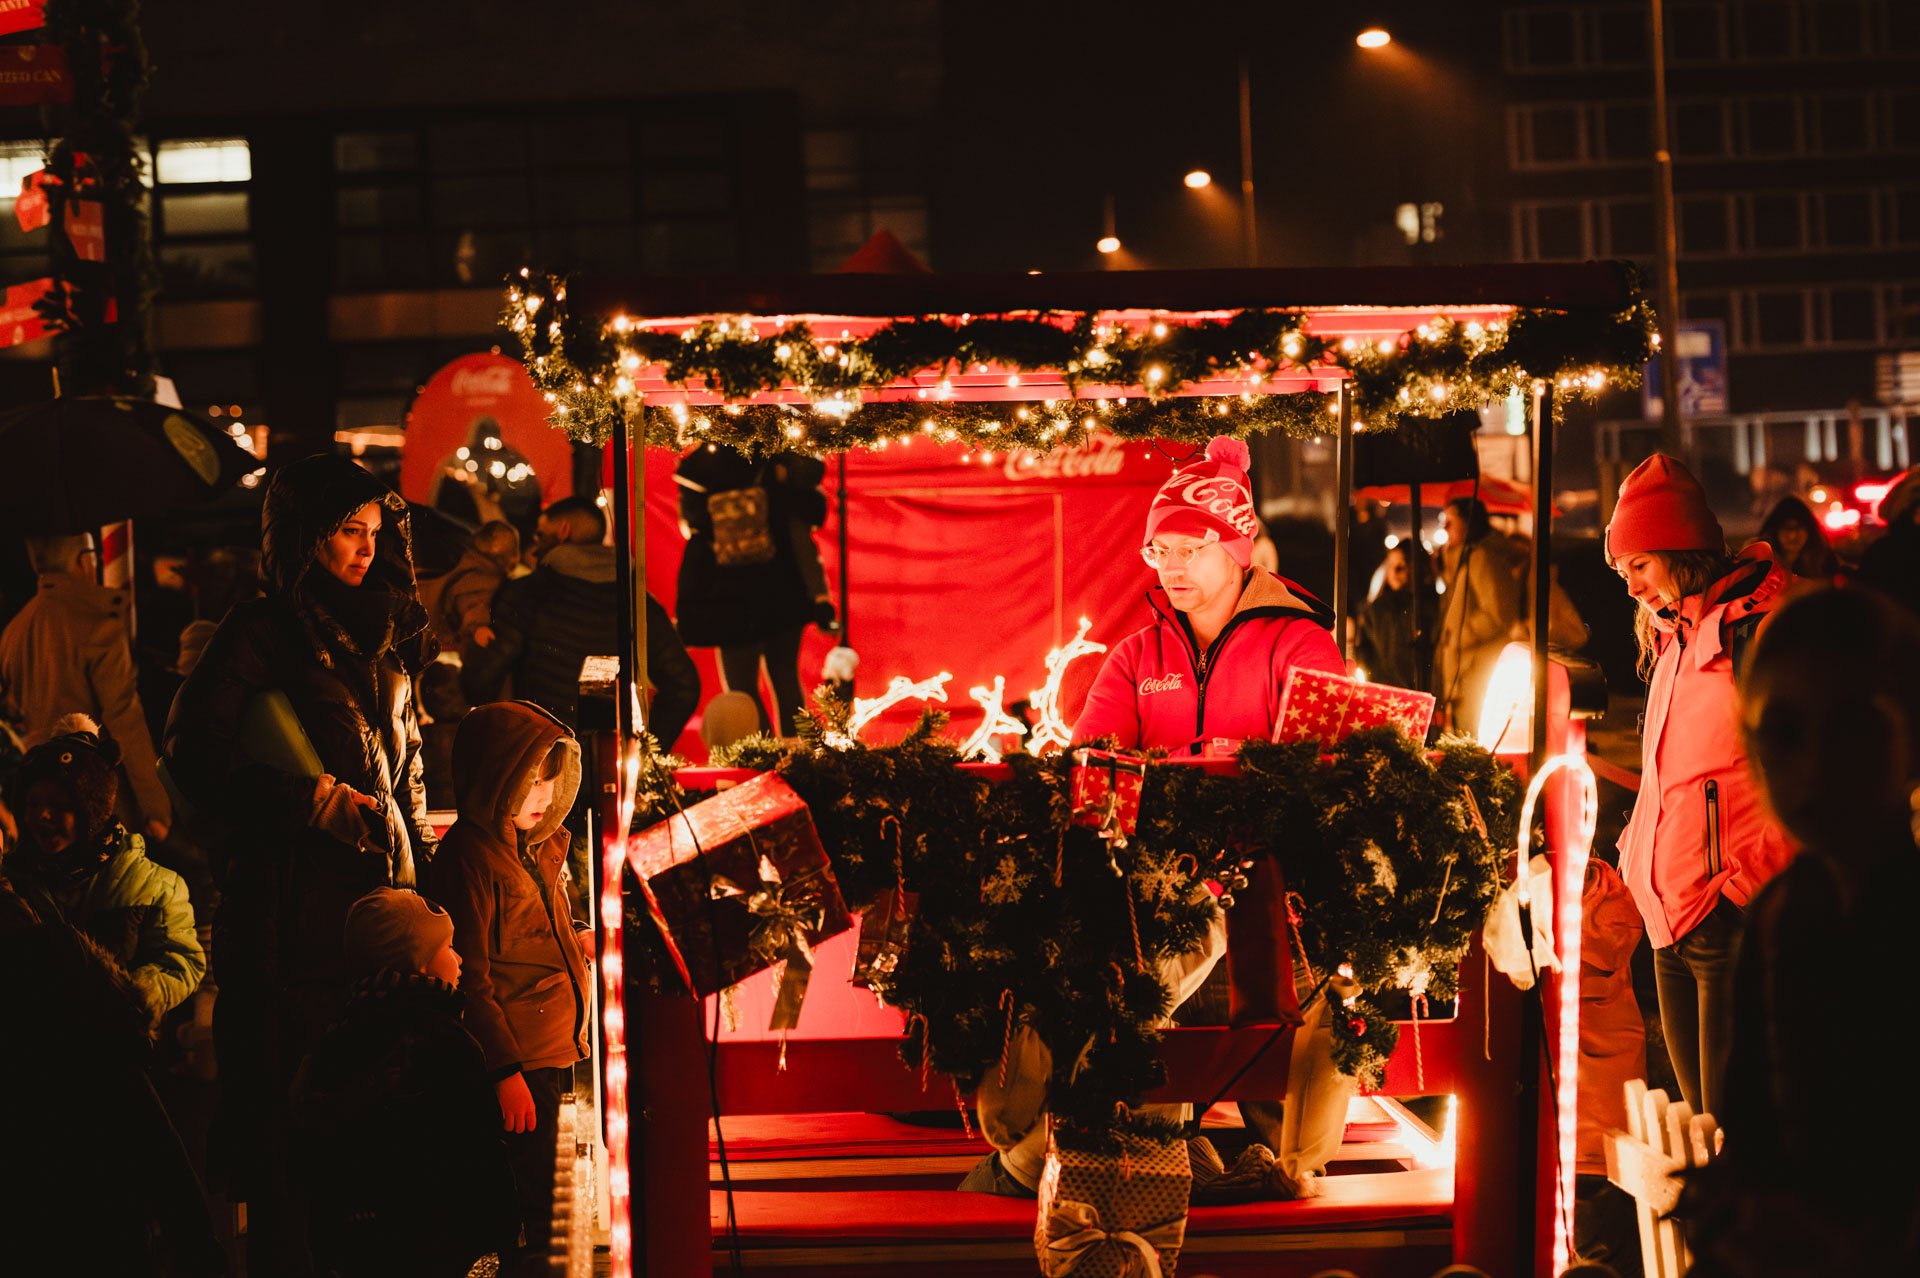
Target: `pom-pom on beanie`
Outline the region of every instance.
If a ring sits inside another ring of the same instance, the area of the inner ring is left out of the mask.
[[[1609,564],[1628,554],[1662,551],[1725,551],[1725,535],[1699,482],[1677,459],[1656,453],[1641,463],[1621,484],[1613,517],[1606,529],[1605,554]]]
[[[1261,527],[1254,511],[1248,474],[1250,455],[1245,442],[1226,436],[1216,436],[1209,442],[1204,458],[1174,472],[1154,497],[1146,522],[1146,542],[1161,534],[1181,534],[1202,537],[1214,532],[1229,555],[1243,568],[1249,565],[1253,542]]]

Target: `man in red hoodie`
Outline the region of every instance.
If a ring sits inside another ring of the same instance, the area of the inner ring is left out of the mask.
[[[1288,673],[1296,667],[1345,674],[1345,664],[1331,633],[1333,613],[1300,586],[1250,563],[1254,540],[1261,530],[1248,479],[1249,450],[1241,441],[1216,436],[1203,459],[1175,472],[1157,493],[1148,512],[1142,556],[1160,583],[1147,594],[1156,621],[1118,643],[1096,679],[1074,732],[1075,744],[1111,736],[1126,748],[1159,748],[1175,753],[1233,753],[1244,740],[1272,738]],[[1326,993],[1302,1011],[1307,1021],[1296,1034],[1289,1069],[1289,1102],[1246,1101],[1241,1110],[1257,1137],[1274,1150],[1279,1187],[1293,1196],[1309,1196],[1341,1141],[1352,1080],[1333,1071]],[[1307,998],[1313,988],[1296,980],[1297,996]]]

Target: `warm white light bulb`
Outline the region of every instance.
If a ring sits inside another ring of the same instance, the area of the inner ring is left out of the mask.
[[[1096,244],[1096,250],[1105,255],[1110,255],[1119,251],[1121,247],[1121,242],[1117,236],[1107,235],[1099,239]]]
[[[1185,174],[1184,183],[1188,188],[1197,190],[1206,188],[1213,182],[1210,173],[1203,169],[1195,169]]]
[[[1379,28],[1369,28],[1359,33],[1356,37],[1356,44],[1360,47],[1366,49],[1375,49],[1384,47],[1391,42],[1392,37],[1386,30]]]

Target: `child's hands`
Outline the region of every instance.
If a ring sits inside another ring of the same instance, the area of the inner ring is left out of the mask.
[[[501,1109],[505,1131],[512,1133],[529,1133],[534,1130],[536,1119],[534,1102],[523,1075],[517,1072],[496,1083],[496,1093]]]

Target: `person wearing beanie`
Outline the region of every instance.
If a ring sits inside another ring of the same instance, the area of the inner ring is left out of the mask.
[[[300,1067],[291,1088],[291,1162],[309,1209],[312,1252],[320,1272],[343,1278],[460,1278],[483,1256],[510,1253],[518,1234],[512,1180],[482,1049],[462,1024],[464,1001],[457,987],[462,967],[449,914],[413,891],[382,886],[360,898],[348,910],[340,941],[345,963],[357,979],[341,1019],[321,1037]]]
[[[562,1094],[572,1089],[573,1067],[589,1052],[592,993],[582,926],[573,923],[568,863],[570,836],[564,822],[580,786],[580,753],[575,736],[556,716],[527,700],[478,705],[459,723],[453,746],[452,771],[458,814],[430,871],[429,889],[450,911],[455,942],[467,960],[459,981],[470,1029],[481,1045],[497,1101],[492,1121],[504,1131],[515,1178],[525,1243],[502,1266],[506,1275],[544,1273],[554,1191],[554,1133]]]
[[[10,783],[9,803],[18,816],[20,840],[0,862],[0,870],[43,921],[63,923],[90,937],[129,975],[155,1021],[191,996],[207,970],[186,885],[178,874],[147,859],[144,836],[129,831],[115,816],[120,749],[92,719],[76,713],[54,722],[52,739],[28,751]]]
[[[294,1067],[340,1014],[351,987],[339,949],[347,909],[373,887],[410,887],[437,845],[426,803],[415,681],[438,651],[416,589],[407,505],[379,479],[346,457],[321,454],[292,461],[275,474],[261,510],[266,594],[234,605],[220,622],[174,700],[164,737],[166,773],[217,836],[208,846],[222,897],[213,932],[220,1010],[213,1027],[221,1086],[210,1142],[229,1198],[248,1203],[248,1268],[263,1273],[299,1273],[304,1266],[296,1205],[284,1200],[286,1098]]]
[[[1764,540],[1729,558],[1722,530],[1699,483],[1680,461],[1656,453],[1626,477],[1604,536],[1605,554],[1635,602],[1641,674],[1648,679],[1641,781],[1631,817],[1619,840],[1619,871],[1642,916],[1653,952],[1663,1034],[1682,1093],[1695,1112],[1713,1112],[1721,1098],[1735,949],[1747,903],[1792,857],[1792,844],[1760,802],[1738,731],[1736,678],[1746,649],[1793,580]]]
[[[1297,584],[1251,563],[1262,527],[1253,503],[1245,443],[1215,436],[1200,458],[1174,472],[1158,490],[1148,510],[1139,554],[1158,581],[1146,594],[1156,620],[1115,644],[1095,680],[1073,733],[1076,746],[1110,739],[1126,749],[1161,749],[1178,754],[1232,754],[1245,739],[1271,740],[1288,673],[1297,667],[1344,674],[1344,662],[1331,634],[1332,612]],[[1011,1049],[1019,1065],[1004,1082],[990,1073],[977,1097],[982,1128],[997,1150],[970,1174],[961,1188],[1014,1195],[1034,1192],[1045,1154],[1044,1080],[1051,1068],[1049,1049],[1022,1030]],[[1274,1193],[1307,1194],[1341,1140],[1347,1096],[1331,1066],[1331,1042],[1323,1023],[1319,1035],[1307,1029],[1296,1035],[1296,1095],[1306,1095],[1310,1075],[1315,1103],[1284,1118],[1278,1102],[1242,1102],[1247,1121],[1278,1156]],[[1218,911],[1200,948],[1161,964],[1158,974],[1176,1008],[1204,984],[1227,947],[1224,917]],[[1173,1107],[1166,1117],[1181,1118],[1185,1107]]]

